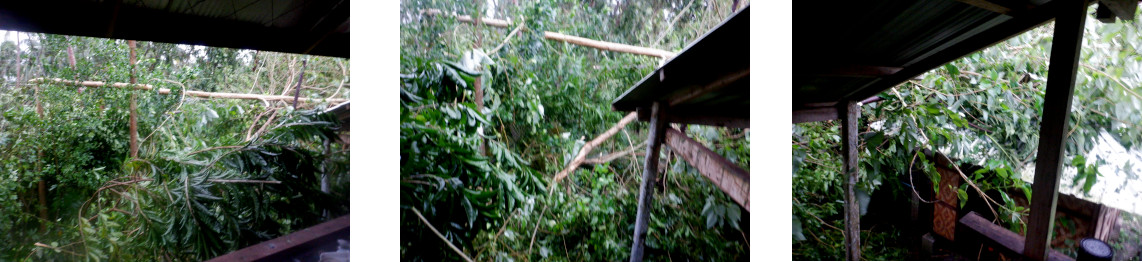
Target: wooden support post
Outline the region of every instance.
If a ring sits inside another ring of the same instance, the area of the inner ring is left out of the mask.
[[[1030,210],[1031,214],[1028,222],[1024,254],[1031,260],[1042,260],[1047,259],[1057,201],[1059,177],[1062,170],[1067,128],[1075,82],[1085,20],[1087,16],[1086,10],[1087,4],[1085,0],[1063,2],[1066,6],[1060,6],[1056,19],[1049,68],[1047,88],[1044,100],[1043,113],[1040,129],[1040,136]]]
[[[842,124],[841,132],[842,136],[843,172],[845,176],[844,184],[845,200],[844,206],[845,224],[844,232],[846,260],[855,261],[860,260],[860,251],[859,204],[855,194],[856,186],[859,177],[858,152],[858,131],[857,127],[860,114],[860,108],[857,101],[845,101],[839,104],[838,112],[841,112]]]
[[[651,111],[652,115],[650,120],[647,150],[637,203],[636,223],[634,229],[634,234],[630,262],[637,262],[642,261],[644,253],[645,238],[650,214],[650,210],[651,198],[654,191],[654,184],[655,174],[658,168],[659,152],[663,140],[666,123],[663,118],[665,108],[664,103],[656,102],[651,107]]]

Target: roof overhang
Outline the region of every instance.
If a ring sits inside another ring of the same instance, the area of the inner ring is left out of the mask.
[[[748,128],[749,118],[749,11],[750,7],[746,6],[735,13],[728,19],[701,37],[652,73],[642,79],[613,102],[613,110],[626,112],[638,110],[642,121],[649,119],[649,107],[654,102],[663,102],[669,104],[668,117],[671,123],[684,123]]]
[[[317,55],[349,58],[349,2],[342,0],[325,1],[285,0],[137,0],[115,1],[85,0],[40,0],[36,1],[0,1],[0,29],[30,32],[163,42]]]
[[[794,42],[793,107],[794,121],[817,121],[837,118],[834,114],[824,117],[814,117],[843,101],[859,101],[867,99],[935,68],[1000,42],[1051,21],[1064,1],[982,0],[887,0],[883,1],[849,1],[798,9],[794,16],[795,33]],[[1099,10],[1104,10],[1111,21],[1115,18],[1131,19],[1138,1],[1101,0]],[[1118,16],[1127,13],[1131,16]]]

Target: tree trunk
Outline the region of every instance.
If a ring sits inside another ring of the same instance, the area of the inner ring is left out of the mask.
[[[137,115],[137,94],[133,93],[132,92],[130,100],[129,135],[129,150],[131,159],[136,159],[138,154],[139,144],[138,138]],[[129,52],[130,76],[130,84],[136,84],[136,76],[135,72],[136,58],[136,40],[128,40]]]

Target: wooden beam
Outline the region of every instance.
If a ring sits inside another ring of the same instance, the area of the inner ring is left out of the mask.
[[[835,65],[833,66],[826,66],[804,71],[812,72],[808,74],[812,76],[837,77],[865,77],[872,78],[892,75],[904,68],[898,67],[876,66],[860,65]]]
[[[1139,5],[1138,0],[1098,0],[1100,8],[1105,7],[1118,18],[1124,20],[1133,20],[1138,6]]]
[[[700,143],[693,140],[677,129],[667,128],[665,135],[665,144],[673,151],[680,156],[690,165],[694,167],[705,177],[717,186],[748,212],[750,211],[750,177],[747,171],[714,152]]]
[[[254,245],[211,259],[210,262],[233,261],[278,261],[289,260],[294,253],[318,246],[326,242],[335,241],[339,235],[344,235],[347,240],[350,223],[350,215],[346,215],[308,228],[299,230],[293,233]]]
[[[846,260],[855,261],[860,260],[860,230],[859,223],[860,215],[859,204],[855,193],[856,185],[859,180],[858,142],[858,124],[860,116],[860,108],[857,101],[844,101],[838,107],[837,111],[841,113],[842,119],[842,126],[841,130],[842,144],[845,201],[843,211],[845,219],[844,235]]]
[[[1058,10],[1053,37],[1046,94],[1044,100],[1042,121],[1040,127],[1040,136],[1030,210],[1024,254],[1031,260],[1043,260],[1047,258],[1056,208],[1058,191],[1059,175],[1062,169],[1068,123],[1085,21],[1087,16],[1087,2],[1083,0],[1065,2]]]
[[[792,110],[792,122],[793,124],[809,122],[813,122],[839,119],[838,109],[834,107],[825,107],[823,108],[798,109]]]
[[[970,231],[980,235],[999,247],[1011,253],[1020,254],[1024,253],[1024,237],[1017,234],[1000,226],[990,222],[973,211],[974,212],[970,212],[959,220],[959,224]],[[1051,250],[1047,260],[1054,261],[1073,261],[1074,259],[1058,251]]]
[[[1002,14],[1007,14],[1011,12],[1011,8],[985,0],[956,0],[963,3],[964,3],[987,10],[997,13]]]
[[[645,238],[649,219],[651,199],[653,195],[655,174],[658,169],[659,153],[663,140],[666,124],[663,118],[666,109],[664,104],[660,102],[655,102],[651,106],[650,130],[645,160],[640,188],[638,196],[636,219],[630,261],[635,262],[642,261],[644,254]]]

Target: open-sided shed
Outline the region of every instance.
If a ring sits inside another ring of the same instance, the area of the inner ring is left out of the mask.
[[[613,104],[615,111],[637,111],[640,120],[649,121],[651,129],[639,195],[634,237],[631,254],[631,261],[642,261],[649,211],[661,145],[665,144],[744,208],[750,211],[749,188],[750,177],[747,171],[686,136],[681,130],[668,127],[669,123],[693,124],[745,128],[749,128],[749,56],[741,54],[749,52],[749,39],[743,37],[749,35],[749,6],[746,6],[691,44],[676,56],[640,81],[616,100]]]
[[[801,8],[794,12],[794,62],[792,123],[840,119],[842,123],[846,200],[845,215],[846,259],[859,261],[859,215],[853,189],[858,177],[857,124],[860,118],[860,102],[932,69],[1051,21],[1055,20],[1047,86],[1044,102],[1030,216],[1026,236],[1021,245],[1009,247],[1034,260],[1048,259],[1048,246],[1056,205],[1069,112],[1074,88],[1083,29],[1089,6],[1097,1],[1079,0],[947,0],[921,1],[911,0],[886,0],[882,1],[849,1]],[[1098,20],[1113,22],[1117,18],[1131,20],[1139,1],[1125,0],[1098,0]]]

